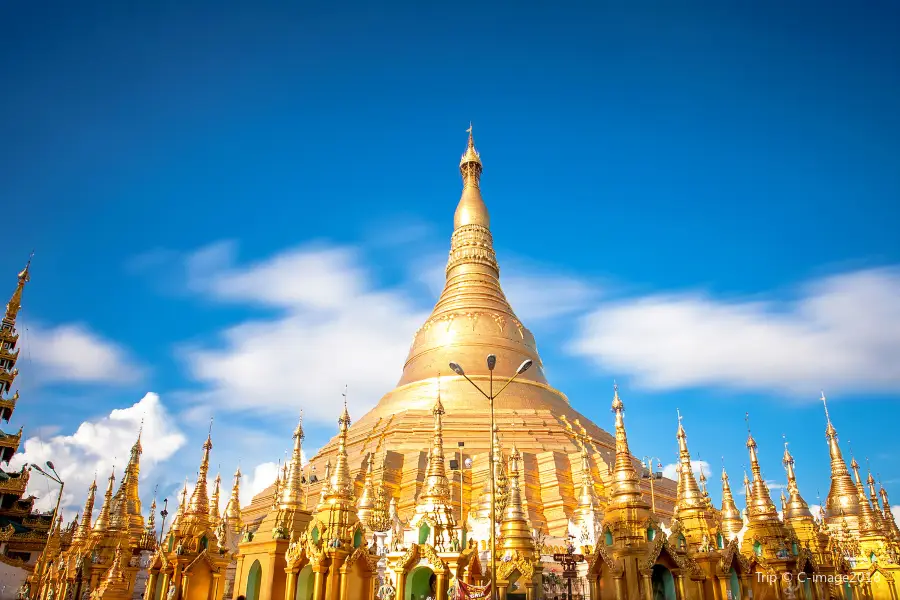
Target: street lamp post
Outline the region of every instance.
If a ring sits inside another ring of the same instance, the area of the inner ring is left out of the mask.
[[[159,536],[159,540],[158,545],[161,547],[165,530],[165,525],[168,514],[167,507],[167,498],[164,498],[164,504],[162,510],[160,511],[160,515],[162,518],[161,526]]]
[[[38,465],[32,463],[31,468],[44,476],[60,485],[58,497],[55,506],[48,535],[48,540],[55,526],[64,489],[64,483],[59,475],[56,471],[52,461],[47,460],[45,464],[53,474],[51,474],[44,470]],[[43,569],[47,561],[46,552],[46,545],[39,558],[39,563],[35,571],[37,575],[35,583],[36,590],[34,596],[35,598],[39,598],[41,593]]]
[[[651,502],[652,512],[656,513],[654,486],[654,479],[662,479],[662,472],[653,472],[653,461],[656,460],[658,469],[662,468],[661,462],[658,458],[644,456],[641,461],[641,464],[643,468],[642,478],[649,479],[651,492]]]
[[[523,361],[512,377],[511,376],[495,395],[493,385],[493,374],[496,363],[496,355],[490,354],[486,359],[489,375],[489,393],[486,393],[466,375],[462,367],[454,362],[449,363],[450,368],[458,375],[464,378],[484,396],[489,400],[490,412],[490,441],[489,470],[491,499],[490,508],[490,517],[491,521],[490,536],[491,582],[491,599],[496,600],[497,596],[496,583],[496,506],[494,444],[494,400],[520,375],[528,370],[533,364],[531,358]]]

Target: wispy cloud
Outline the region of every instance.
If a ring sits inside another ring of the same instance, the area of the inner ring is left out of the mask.
[[[886,268],[850,272],[807,283],[792,302],[717,299],[701,293],[661,294],[603,303],[583,319],[579,335],[570,350],[593,361],[603,371],[632,375],[635,384],[658,390],[708,386],[750,390],[787,390],[815,398],[820,388],[835,391],[850,389],[868,392],[892,392],[900,389],[900,308],[900,268]]]
[[[45,326],[39,323],[21,323],[18,329],[24,343],[20,343],[34,363],[34,380],[36,384],[63,383],[94,384],[125,384],[140,381],[144,375],[144,369],[140,367],[124,347],[99,335],[83,324],[65,324],[57,326]]]

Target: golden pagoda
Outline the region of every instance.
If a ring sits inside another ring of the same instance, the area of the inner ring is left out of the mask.
[[[39,513],[34,510],[35,497],[25,495],[31,473],[30,469],[25,465],[19,470],[10,472],[0,467],[0,562],[20,571],[6,582],[12,588],[23,582],[35,566],[39,555],[47,541],[53,522],[53,515],[49,513]],[[12,389],[18,374],[17,363],[20,352],[16,321],[21,308],[24,287],[30,280],[30,259],[18,276],[17,284],[0,321],[0,420],[9,423],[19,400],[19,392]],[[8,463],[18,450],[22,437],[22,428],[11,434],[0,430],[0,463]]]
[[[213,446],[210,432],[203,445],[203,451],[196,482],[189,501],[185,506],[186,486],[182,493],[176,517],[149,564],[149,576],[144,596],[144,600],[215,600],[223,597],[227,570],[234,558],[227,546],[224,522],[217,513],[211,515],[210,499],[207,484],[210,454]]]
[[[435,436],[434,400],[440,393],[442,438],[448,444],[465,443],[458,462],[471,465],[447,479],[447,493],[440,487],[448,511],[462,527],[460,543],[468,549],[467,533],[482,519],[490,525],[488,483],[491,460],[498,466],[496,520],[501,520],[509,486],[502,481],[507,463],[505,448],[518,448],[522,506],[530,527],[551,540],[547,547],[563,547],[572,522],[579,521],[585,510],[583,493],[583,451],[589,455],[597,491],[613,489],[617,439],[573,409],[565,395],[548,383],[532,333],[520,321],[504,295],[490,227],[490,218],[481,191],[482,159],[476,148],[470,131],[466,148],[459,165],[463,186],[454,217],[444,288],[430,316],[415,334],[396,387],[383,396],[375,407],[322,448],[310,461],[316,472],[346,470],[310,483],[311,493],[321,501],[309,510],[321,519],[334,492],[328,489],[337,479],[350,481],[351,496],[362,501],[357,519],[368,520],[370,511],[366,480],[380,481],[401,522],[407,523],[423,513],[418,501],[430,486],[429,457]],[[257,495],[243,513],[248,532],[258,541],[273,504],[275,485]],[[487,391],[492,377],[501,383],[514,376],[523,361],[533,361],[533,367],[517,377],[493,402],[496,427],[494,457],[491,456],[490,402],[472,383]],[[655,503],[661,519],[671,517],[675,498],[675,482],[664,480],[655,483]],[[282,567],[259,557],[260,581],[279,582]],[[649,482],[635,478],[631,495],[650,498]],[[258,598],[280,597],[280,584],[273,582],[273,591],[261,590]],[[238,585],[234,592],[255,600],[255,589]],[[450,361],[465,369],[465,375],[448,374]],[[639,465],[631,455],[618,457],[618,464]],[[493,371],[485,365],[488,353],[497,356]],[[242,574],[249,566],[245,556]],[[598,503],[597,518],[603,517]],[[368,458],[378,452],[376,461]]]

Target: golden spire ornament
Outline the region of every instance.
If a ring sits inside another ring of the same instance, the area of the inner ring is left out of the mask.
[[[73,541],[80,541],[88,538],[91,530],[91,521],[95,500],[95,496],[97,488],[96,479],[96,475],[93,481],[89,488],[87,498],[84,506],[82,519],[77,530]]]
[[[749,414],[747,414],[748,437],[746,445],[749,453],[752,478],[750,485],[751,494],[748,500],[748,517],[751,521],[760,520],[778,520],[778,512],[772,500],[767,486],[762,476],[757,453],[757,444],[750,431],[749,424]]]
[[[8,325],[14,325],[21,307],[22,296],[25,284],[30,281],[30,266],[34,253],[32,252],[27,262],[25,267],[18,275],[18,281],[17,286],[6,307],[5,315],[3,321]]]
[[[723,463],[721,479],[722,479],[722,507],[721,511],[722,521],[722,534],[729,540],[735,537],[742,529],[744,525],[743,519],[740,512],[737,508],[734,499],[726,470]]]
[[[239,466],[234,475],[234,479],[229,500],[225,509],[225,518],[226,522],[233,527],[235,531],[240,529],[241,518],[240,495],[240,483],[242,476]]]
[[[364,480],[363,489],[357,503],[357,513],[359,518],[367,527],[371,528],[370,523],[375,510],[375,506],[377,499],[374,484],[374,453],[369,453],[366,460],[366,472]]]
[[[108,484],[103,503],[101,506],[100,512],[93,526],[93,531],[99,533],[107,531],[111,525],[111,509],[114,483],[115,483],[114,467],[108,479]]]
[[[693,548],[700,548],[709,538],[715,528],[712,514],[708,512],[706,500],[701,492],[694,475],[691,457],[688,447],[686,433],[683,426],[681,413],[677,410],[678,424],[676,437],[679,449],[679,482],[676,501],[677,518],[681,523],[687,544]]]
[[[801,496],[797,482],[794,468],[795,462],[788,448],[788,444],[785,440],[785,448],[782,462],[786,472],[788,483],[787,488],[789,496],[784,512],[784,521],[788,522],[800,519],[812,519],[812,514],[807,503]]]
[[[860,512],[858,493],[850,475],[840,449],[837,432],[831,421],[824,392],[822,392],[821,397],[826,418],[826,439],[828,444],[831,463],[831,484],[824,506],[826,523],[834,528],[841,526],[841,522],[846,519],[852,531],[858,530],[857,522]]]
[[[212,448],[211,435],[211,431],[203,445],[203,454],[199,468],[196,482],[186,513],[190,515],[202,516],[208,519],[209,511],[209,497],[207,487],[207,479],[209,464],[210,452]]]
[[[303,427],[303,416],[302,410],[298,422],[293,434],[293,447],[290,462],[285,465],[287,473],[282,484],[280,508],[285,509],[298,509],[302,507],[304,495],[303,489],[302,454],[302,443],[305,438]]]
[[[508,553],[517,552],[529,559],[534,557],[535,547],[530,525],[523,509],[520,482],[519,464],[522,457],[514,444],[509,459],[509,493],[501,525],[502,550]]]
[[[213,526],[217,525],[221,517],[219,509],[220,499],[221,477],[219,473],[217,473],[214,482],[213,492],[209,502],[209,511],[208,515],[211,523]]]

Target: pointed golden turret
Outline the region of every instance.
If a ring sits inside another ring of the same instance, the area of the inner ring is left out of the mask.
[[[577,517],[576,524],[580,525],[596,515],[599,505],[599,501],[596,495],[589,456],[586,445],[582,442],[581,447],[581,485],[576,512]]]
[[[331,461],[329,458],[326,462],[323,483],[321,488],[320,497],[314,512],[320,512],[325,507],[327,495],[328,497],[331,481],[331,476],[332,466]]]
[[[700,471],[699,483],[704,502],[708,510],[711,510],[713,507],[711,499],[709,495],[707,484],[707,476],[706,478],[702,465]],[[699,455],[698,458],[699,461]]]
[[[21,306],[22,296],[25,284],[30,281],[30,265],[33,254],[27,261],[25,268],[18,274],[18,283],[16,288],[7,305],[3,321],[9,324],[14,324]]]
[[[347,435],[351,422],[347,406],[347,397],[345,391],[343,411],[338,421],[339,427],[338,446],[335,466],[328,489],[323,510],[328,514],[319,516],[328,524],[329,547],[333,548],[348,541],[352,533],[351,526],[359,520],[356,511],[353,483],[350,474],[347,452]]]
[[[450,504],[450,486],[445,467],[442,431],[442,417],[445,413],[440,396],[440,387],[438,382],[438,397],[432,410],[433,420],[433,436],[428,458],[422,491],[419,495],[416,510],[418,514],[423,515],[428,514],[439,520],[441,525],[452,526],[454,521]]]
[[[345,394],[343,411],[339,419],[339,435],[338,450],[333,474],[331,478],[327,500],[354,500],[354,494],[347,453],[347,434],[351,421],[348,411]]]
[[[683,533],[689,546],[699,548],[715,530],[713,516],[708,512],[706,500],[700,490],[694,475],[691,458],[687,443],[687,437],[679,410],[677,436],[679,451],[679,484],[677,488],[676,508],[678,520],[682,523]]]
[[[359,520],[363,522],[370,529],[370,520],[374,513],[376,501],[376,495],[374,481],[374,453],[369,453],[366,460],[366,472],[364,480],[363,489],[357,503],[357,512]]]
[[[722,498],[721,519],[722,533],[729,540],[737,536],[742,529],[744,524],[741,512],[737,509],[729,482],[728,476],[723,464],[722,475],[721,474],[722,483]]]
[[[615,415],[615,428],[616,450],[613,472],[611,499],[612,504],[646,504],[643,500],[638,477],[635,471],[627,439],[624,421],[624,404],[619,397],[617,385],[614,385],[614,397],[611,408]]]
[[[239,467],[235,472],[233,486],[231,490],[230,498],[225,508],[225,519],[227,524],[234,526],[235,530],[240,529],[241,516],[240,497],[240,482],[242,475]]]
[[[651,514],[649,504],[644,500],[629,448],[624,421],[624,404],[618,395],[618,386],[614,384],[614,397],[612,403],[612,410],[615,414],[615,444],[616,452],[612,475],[611,490],[603,521],[604,527],[609,527],[615,543],[624,547],[641,544],[646,541],[645,523]]]
[[[849,473],[838,443],[837,432],[832,423],[828,411],[826,398],[823,391],[821,396],[826,418],[826,439],[828,444],[831,463],[831,480],[829,492],[824,505],[826,523],[833,528],[840,528],[842,519],[846,518],[851,531],[858,531],[858,519],[860,512],[858,493]]]
[[[213,526],[217,525],[221,517],[219,508],[220,500],[221,477],[218,472],[214,481],[213,493],[210,499],[209,506],[209,511],[208,515],[211,523]]]
[[[786,503],[784,510],[784,519],[785,523],[797,521],[812,521],[813,517],[808,505],[800,494],[796,479],[794,467],[795,462],[788,448],[787,442],[785,442],[785,448],[782,462],[786,472],[788,483],[787,487],[789,495],[789,499]]]
[[[748,497],[748,518],[751,522],[756,521],[778,521],[778,512],[772,500],[767,486],[762,476],[757,453],[757,445],[748,426],[748,437],[746,445],[749,453],[752,478],[750,488],[750,497]]]
[[[113,491],[115,481],[114,468],[108,479],[108,484],[103,503],[101,507],[100,512],[93,526],[93,531],[99,534],[107,531],[111,526],[111,514]]]
[[[187,505],[187,493],[188,489],[187,480],[186,478],[180,496],[180,501],[174,518],[171,526],[171,530],[175,530],[179,529],[185,516]]]
[[[854,476],[859,508],[859,516],[858,523],[860,537],[870,537],[874,538],[883,537],[882,529],[879,525],[880,519],[877,518],[875,513],[866,496],[859,471],[859,465],[855,459],[851,455],[851,466]]]
[[[146,529],[148,532],[155,533],[156,529],[155,524],[155,516],[157,509],[156,496],[155,498],[155,494],[150,506],[148,518],[146,524]]]
[[[884,521],[883,513],[879,504],[878,494],[876,493],[875,481],[870,468],[868,458],[867,459],[867,477],[866,482],[869,493],[869,500],[873,509],[874,519],[880,531],[884,534],[887,539],[891,540],[893,536],[888,524]]]
[[[125,469],[121,483],[114,497],[112,512],[112,523],[117,529],[127,531],[132,544],[137,544],[144,533],[144,520],[139,492],[140,458],[142,454],[141,438],[143,425],[141,425],[137,438],[130,451],[130,457]],[[118,509],[121,504],[124,510]]]
[[[880,486],[880,490],[879,490],[882,503],[882,512],[883,518],[886,524],[886,528],[890,530],[891,536],[896,543],[900,544],[900,529],[897,524],[892,511],[887,491],[881,483]]]
[[[298,509],[302,507],[304,498],[303,489],[302,458],[302,443],[305,438],[302,422],[303,417],[301,412],[299,420],[293,434],[293,448],[290,461],[286,466],[287,473],[282,484],[280,509]]]
[[[203,453],[198,472],[197,480],[188,506],[184,515],[190,515],[194,517],[202,517],[202,520],[207,520],[209,516],[209,497],[207,487],[207,480],[209,465],[210,452],[212,448],[211,435],[211,431],[203,445]]]
[[[514,444],[509,460],[509,491],[506,505],[501,525],[502,550],[506,553],[518,552],[527,558],[534,558],[535,546],[530,526],[523,509],[520,482],[519,463],[522,457]]]
[[[95,497],[97,486],[95,478],[89,488],[88,495],[84,506],[83,515],[73,541],[82,541],[89,537],[91,530],[91,520],[95,501]]]

